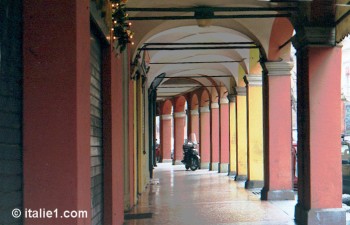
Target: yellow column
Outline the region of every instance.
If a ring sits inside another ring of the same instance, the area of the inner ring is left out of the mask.
[[[236,100],[236,112],[237,118],[236,122],[237,130],[236,128],[237,142],[237,168],[236,170],[237,174],[235,180],[239,181],[242,180],[246,180],[247,178],[247,119],[246,92],[246,88],[244,87],[237,87],[236,89],[237,93]]]
[[[148,167],[148,161],[145,146],[145,127],[144,108],[145,104],[144,99],[144,94],[142,84],[142,79],[141,77],[136,80],[136,101],[137,99],[136,106],[136,113],[137,121],[136,126],[137,141],[135,159],[137,163],[137,193],[142,193],[144,190],[148,181],[149,174]]]
[[[142,193],[143,189],[142,180],[143,182],[142,171],[142,164],[143,140],[142,133],[143,135],[142,128],[142,104],[143,106],[142,99],[142,81],[141,76],[137,81],[137,100],[138,98],[137,107],[137,114],[138,119],[137,131],[138,138],[137,151],[137,156],[138,176],[138,193]]]
[[[134,130],[134,174],[134,204],[138,203],[137,202],[138,184],[138,164],[137,157],[138,149],[137,151],[138,145],[138,141],[139,143],[138,136],[138,113],[137,115],[138,102],[137,81],[134,81],[133,83],[134,95],[134,125],[135,123]]]
[[[247,83],[247,109],[248,143],[248,179],[245,185],[246,188],[262,188],[264,184],[263,181],[264,177],[263,156],[263,116],[262,93],[262,75],[247,75],[245,79]]]
[[[229,175],[232,176],[236,176],[237,164],[237,141],[236,128],[237,130],[236,121],[236,95],[228,95],[229,102],[230,122],[230,148],[230,166]]]

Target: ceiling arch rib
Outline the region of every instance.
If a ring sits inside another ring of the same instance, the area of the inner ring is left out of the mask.
[[[229,83],[230,79],[234,78],[231,74],[223,73],[222,71],[211,69],[192,69],[194,70],[189,70],[185,71],[172,73],[168,74],[161,85],[168,79],[173,78],[177,79],[184,78],[189,78],[197,80],[207,86],[212,85],[218,85],[219,83],[223,83],[229,87]]]
[[[169,64],[151,64],[151,68],[150,79],[153,79],[152,75],[161,73],[163,71],[167,71],[167,75],[172,75],[173,71],[177,73],[181,72],[185,75],[190,73],[192,74],[196,73],[197,74],[206,74],[210,76],[217,75],[231,75],[237,79],[238,65],[245,65],[245,60],[238,61],[236,62],[232,62],[232,58],[229,58],[223,55],[199,55],[191,56],[181,61],[176,59],[176,62],[183,62],[178,64],[171,64],[172,60],[170,59],[168,60]],[[195,62],[190,64],[186,64],[186,62]],[[212,64],[208,62],[215,62]],[[205,63],[198,63],[203,62]]]
[[[238,79],[238,70],[239,64],[247,74],[248,73],[250,54],[250,48],[260,47],[260,43],[269,43],[258,36],[260,35],[268,37],[269,28],[264,31],[257,31],[256,26],[256,21],[251,19],[245,20],[236,19],[232,20],[218,20],[214,22],[212,26],[203,28],[198,26],[192,22],[182,21],[155,21],[149,22],[153,25],[152,29],[148,29],[143,37],[139,37],[138,42],[137,49],[144,51],[142,55],[147,57],[147,62],[150,67],[148,75],[148,80],[149,84],[152,82],[157,74],[166,73],[167,75],[160,86],[158,90],[159,97],[166,88],[173,88],[168,93],[174,96],[186,93],[193,90],[193,85],[187,84],[190,87],[175,89],[176,79],[180,82],[180,78],[187,78],[202,82],[207,86],[223,86],[228,90],[232,90],[232,86]],[[140,27],[142,23],[146,26],[150,26],[150,24],[139,21],[133,21]],[[264,19],[264,22],[272,24],[273,19]],[[221,45],[218,47],[219,43],[227,46]],[[255,28],[250,30],[248,27]]]
[[[192,87],[188,82],[184,88],[183,80],[181,85],[179,79],[179,89],[174,87],[177,79],[185,78],[189,78],[202,83],[204,87],[210,87],[224,85],[227,89],[231,90],[230,84],[232,84],[231,79],[237,80],[238,68],[239,64],[245,69],[249,68],[249,58],[249,48],[245,49],[209,49],[197,51],[190,50],[172,51],[147,51],[146,54],[148,58],[150,69],[148,73],[150,84],[157,74],[166,73],[167,75],[158,89],[158,96],[161,97],[177,96],[194,90],[199,86]],[[235,43],[249,43],[245,46],[252,46],[252,41],[246,36],[236,31],[221,27],[212,27],[210,30],[199,34],[197,26],[184,26],[170,29],[159,33],[150,38],[144,45],[149,47],[153,43],[158,47],[166,47],[175,45],[178,46],[187,46],[191,45],[200,46],[215,46],[220,44],[234,46]],[[210,93],[211,88],[207,89]],[[160,45],[164,42],[164,46]]]

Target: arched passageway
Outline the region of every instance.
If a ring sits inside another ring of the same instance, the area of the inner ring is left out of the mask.
[[[0,65],[0,197],[0,224],[123,224],[123,213],[136,205],[152,180],[155,163],[155,115],[161,115],[161,147],[164,159],[171,160],[172,136],[174,132],[174,165],[182,159],[182,144],[192,131],[199,135],[201,162],[201,168],[217,177],[231,175],[246,188],[262,188],[261,202],[294,198],[291,170],[291,149],[290,46],[295,46],[297,59],[298,167],[298,198],[295,208],[295,218],[298,224],[344,225],[346,217],[341,203],[342,187],[341,155],[340,151],[341,113],[340,100],[341,48],[338,44],[350,32],[348,2],[326,0],[292,1],[227,0],[207,1],[190,0],[186,1],[89,0],[54,1],[15,0],[0,2]],[[12,208],[31,209],[83,210],[88,216],[81,218],[12,218],[11,213]]]

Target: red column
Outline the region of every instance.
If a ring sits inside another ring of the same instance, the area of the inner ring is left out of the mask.
[[[195,134],[197,143],[200,143],[199,128],[199,114],[198,109],[195,109],[191,110],[191,133],[189,135],[189,137],[193,138],[190,135],[193,134]],[[193,139],[192,141],[194,141]]]
[[[340,142],[341,124],[340,117],[341,113],[340,108],[341,100],[340,96],[341,60],[341,47],[314,46],[310,45],[299,48],[301,46],[296,45],[298,49],[297,53],[298,69],[297,91],[298,95],[298,188],[298,203],[296,206],[295,216],[297,221],[302,224],[315,224],[330,225],[338,224],[345,225],[346,221],[346,217],[345,212],[342,208],[342,176]],[[315,36],[318,43],[330,40],[329,34],[333,34],[329,28],[308,28],[305,32],[305,37],[311,38]],[[306,40],[312,43],[316,40]],[[305,44],[305,41],[298,43]]]
[[[123,105],[122,69],[123,61],[117,58],[111,48],[106,48],[104,52],[103,69],[103,127],[104,167],[104,222],[107,224],[121,224],[124,222],[119,218],[123,218],[124,210],[124,196],[121,194],[124,187],[124,172],[123,149],[124,145],[123,130],[123,108],[118,106]]]
[[[293,63],[283,62],[266,62],[265,64],[268,71],[263,92],[264,104],[264,120],[265,124],[264,131],[264,187],[261,193],[261,198],[264,200],[285,200],[294,199],[294,195],[292,179],[291,148],[291,131],[292,127],[291,120],[291,81],[290,72],[293,66]]]
[[[170,162],[172,161],[171,156],[171,150],[172,146],[171,145],[172,129],[171,125],[172,120],[172,116],[171,114],[167,114],[165,115],[161,115],[160,119],[160,143],[163,162]]]
[[[219,171],[219,158],[220,142],[220,138],[219,119],[219,104],[214,102],[214,103],[211,104],[211,165],[210,169],[214,171]]]
[[[200,108],[200,149],[201,165],[201,169],[209,169],[210,167],[210,111],[209,106],[205,106]]]
[[[58,218],[26,218],[24,223],[28,225],[47,224],[90,224],[91,217],[90,176],[90,23],[89,0],[57,1],[46,1],[24,0],[23,5],[23,17],[25,22],[23,27],[24,91],[23,139],[24,147],[23,157],[24,187],[24,208],[35,210],[43,209],[48,210],[57,210]],[[88,214],[87,218],[61,218],[62,213],[66,210],[85,210]]]
[[[229,102],[227,98],[226,97],[220,99],[220,168],[219,172],[222,173],[228,173],[229,171],[229,154],[230,142],[229,144],[230,138],[230,128],[229,107]]]
[[[174,115],[174,164],[176,165],[180,165],[182,164],[181,161],[183,158],[183,151],[184,137],[184,133],[185,121],[186,113],[184,112],[175,112]]]

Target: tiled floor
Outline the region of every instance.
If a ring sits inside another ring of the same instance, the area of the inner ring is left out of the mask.
[[[149,217],[141,219],[129,219],[124,221],[126,225],[187,225],[191,224],[212,225],[218,224],[222,225],[226,224],[243,225],[295,225],[294,220],[294,209],[295,201],[284,201],[272,202],[260,201],[260,196],[244,189],[244,183],[240,182],[236,182],[224,174],[220,174],[206,170],[186,171],[184,166],[172,166],[167,163],[160,163],[154,171],[154,179],[142,195],[138,205],[130,212],[130,216]]]

